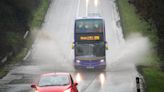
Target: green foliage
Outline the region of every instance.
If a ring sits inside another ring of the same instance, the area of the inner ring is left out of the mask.
[[[38,7],[36,11],[33,12],[33,17],[31,23],[31,28],[36,27],[40,27],[44,19],[46,13],[49,5],[49,1],[43,0],[41,0],[40,6]]]
[[[136,14],[135,9],[135,7],[134,6],[129,4],[128,1],[129,0],[119,0],[117,1],[118,3],[118,7],[119,5],[120,13],[122,18],[121,22],[122,20],[122,24],[124,32],[125,37],[127,37],[127,35],[131,33],[138,32],[142,33],[144,35],[149,37],[151,41],[154,41],[152,42],[156,43],[158,39],[156,35],[156,29],[151,25],[143,20],[140,16]]]
[[[0,0],[0,45],[1,43],[0,48],[1,52],[0,53],[0,57],[2,57],[12,50],[15,51],[17,51],[23,47],[24,45],[23,41],[24,41],[23,37],[26,31],[30,29],[29,26],[30,22],[32,18],[32,12],[37,9],[38,5],[40,4],[40,0]],[[47,1],[47,2],[49,1],[45,0],[43,1]]]
[[[6,41],[7,44],[13,46],[11,47],[16,47],[21,45],[23,42],[23,40],[21,36],[20,35],[20,34],[12,32],[8,32],[7,31],[6,36],[8,39]]]
[[[8,71],[4,69],[1,68],[0,71],[0,78],[2,78],[5,74],[6,76],[6,74]]]
[[[17,52],[15,56],[16,57],[10,57],[9,60],[11,62],[7,62],[7,64],[14,64],[20,61],[22,61],[23,57],[27,54],[28,50],[28,48],[30,48],[33,42],[32,39],[31,35],[30,35],[25,39],[23,38],[26,30],[30,31],[30,27],[39,27],[39,24],[40,26],[42,22],[44,18],[44,16],[48,8],[50,2],[49,1],[51,0],[0,0],[0,59],[7,54],[12,51],[16,51]],[[1,67],[0,70],[0,78],[4,76],[8,71],[9,70],[4,67]],[[38,24],[34,26],[33,26],[33,22],[35,22]],[[42,20],[42,21],[36,21],[38,20]]]
[[[145,20],[156,27],[157,31],[158,40],[157,49],[159,57],[160,57],[161,68],[164,72],[164,30],[163,32],[164,28],[164,7],[163,3],[164,5],[164,0],[132,0],[135,2],[133,3],[136,8],[138,14]]]
[[[0,58],[3,54],[4,55],[13,49],[17,48],[21,46],[22,46],[23,34],[24,36],[25,31],[29,29],[28,26],[28,18],[30,15],[29,11],[31,10],[29,10],[24,8],[24,6],[20,7],[21,4],[18,2],[23,0],[1,0],[0,3],[0,45],[1,43],[0,48],[1,52],[0,53]],[[25,3],[24,1],[24,4],[28,4],[27,2]]]
[[[144,68],[143,71],[144,76],[146,81],[147,87],[147,92],[163,92],[164,90],[164,86],[163,88],[164,84],[164,73],[157,69],[158,68],[151,67],[149,68]]]
[[[129,33],[134,32],[139,32],[143,34],[144,35],[148,36],[150,39],[154,44],[153,48],[152,49],[156,48],[156,45],[158,41],[158,39],[157,35],[159,31],[157,27],[157,30],[155,27],[157,26],[153,26],[156,25],[149,22],[151,21],[145,22],[148,20],[150,20],[150,16],[146,19],[143,18],[143,16],[145,16],[149,13],[145,13],[143,12],[146,8],[147,10],[146,6],[141,7],[140,8],[136,13],[136,8],[131,4],[128,3],[128,0],[117,0],[117,4],[118,4],[122,21],[123,31],[124,29],[124,34],[127,36]],[[160,66],[158,61],[160,61],[160,60],[156,53],[155,49],[153,53],[151,53],[145,58],[145,62],[146,60],[148,64],[149,62],[149,66],[143,67],[141,71],[142,71],[144,77],[146,82],[147,92],[163,92],[164,90],[164,73],[160,71],[159,65]],[[132,0],[135,1],[142,1],[143,4],[147,2],[145,1],[152,1],[150,0]],[[141,12],[139,14],[139,11],[143,11]],[[149,3],[147,6],[150,6]],[[149,11],[144,11],[147,12],[151,12]],[[135,3],[136,5],[136,2]]]

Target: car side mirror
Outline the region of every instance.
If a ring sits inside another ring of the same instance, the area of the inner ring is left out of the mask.
[[[32,83],[31,88],[35,88],[36,89],[37,88],[35,84],[33,84]]]
[[[79,84],[76,82],[74,82],[74,86],[77,86]]]

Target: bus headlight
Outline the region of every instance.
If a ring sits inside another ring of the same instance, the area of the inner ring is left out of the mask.
[[[76,60],[77,63],[80,63],[80,60]]]
[[[100,60],[101,63],[105,62],[104,61],[104,59]]]

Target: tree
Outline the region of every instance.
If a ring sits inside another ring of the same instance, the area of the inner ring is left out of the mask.
[[[135,2],[133,3],[137,10],[137,13],[145,20],[151,24],[155,25],[155,26],[157,29],[157,35],[159,39],[158,41],[157,50],[159,56],[160,58],[161,68],[164,72],[164,0],[132,0]]]
[[[29,24],[32,18],[32,14],[35,9],[36,9],[39,4],[40,0],[0,0],[0,52],[0,58],[3,54],[4,55],[10,51],[21,47],[23,43],[23,35],[25,34],[26,30],[29,30]]]

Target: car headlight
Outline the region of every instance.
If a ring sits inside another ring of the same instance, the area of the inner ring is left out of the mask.
[[[77,63],[80,63],[80,60],[76,60]]]
[[[64,91],[65,92],[71,92],[71,89],[70,88]]]
[[[104,61],[104,59],[100,60],[101,63],[105,62]]]

